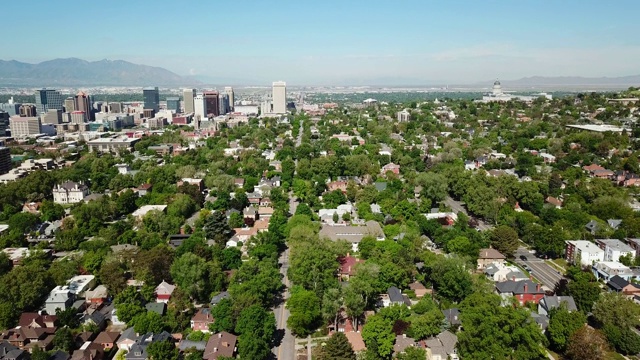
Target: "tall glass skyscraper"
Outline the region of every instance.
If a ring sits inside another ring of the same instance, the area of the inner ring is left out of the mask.
[[[62,94],[58,91],[51,89],[41,89],[36,91],[35,95],[36,101],[37,114],[45,114],[49,110],[64,110],[63,106],[64,100]]]
[[[147,88],[143,89],[144,109],[152,109],[157,113],[159,109],[159,91],[158,87],[154,87],[156,88]]]
[[[180,98],[178,97],[168,97],[167,100],[167,109],[170,110],[174,111],[177,113],[181,112],[180,111]]]

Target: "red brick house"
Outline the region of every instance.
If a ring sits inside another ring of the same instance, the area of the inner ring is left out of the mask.
[[[503,298],[513,296],[522,305],[528,302],[531,302],[537,304],[545,295],[545,291],[542,290],[540,284],[535,283],[531,280],[524,280],[516,281],[511,280],[507,281],[496,283],[496,290],[499,295],[503,296]]]
[[[349,254],[338,259],[340,263],[339,273],[338,275],[340,280],[348,281],[350,277],[354,274],[355,270],[355,265],[359,263],[363,263],[365,260],[355,258]]]
[[[168,303],[169,300],[176,286],[163,281],[162,283],[157,286],[155,290],[156,298],[156,302],[161,302]]]
[[[211,308],[202,308],[191,318],[191,330],[196,331],[209,332],[209,325],[213,323],[214,319],[211,314]]]
[[[118,339],[120,335],[120,333],[116,332],[108,332],[104,331],[99,333],[93,342],[94,344],[98,344],[99,345],[104,349],[111,349],[115,346]]]
[[[400,169],[400,165],[394,164],[395,163],[391,163],[384,165],[381,169],[381,174],[383,175],[390,171],[395,174],[398,175],[399,175]]]
[[[327,188],[329,192],[337,190],[343,191],[341,192],[346,193],[347,187],[347,182],[345,181],[334,181],[327,184]]]

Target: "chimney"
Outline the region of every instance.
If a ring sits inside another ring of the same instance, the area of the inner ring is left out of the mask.
[[[218,336],[220,339],[222,337],[222,333],[219,333]]]
[[[213,351],[214,353],[218,351],[218,348],[216,347],[214,347]]]
[[[512,277],[512,281],[514,281],[515,283],[516,278],[514,274]]]
[[[524,286],[524,293],[526,294],[528,289],[528,285],[525,281]]]
[[[540,286],[539,282],[536,286],[536,290],[539,292],[541,288],[541,284]]]

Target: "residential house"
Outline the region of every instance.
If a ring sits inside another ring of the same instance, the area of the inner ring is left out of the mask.
[[[45,302],[45,310],[48,314],[52,315],[56,314],[57,309],[65,310],[71,307],[75,299],[74,295],[69,289],[58,286],[50,292],[49,296]]]
[[[163,280],[156,288],[155,290],[156,298],[156,302],[161,302],[168,303],[169,299],[170,299],[171,295],[175,289],[175,285],[170,284]]]
[[[137,194],[141,197],[147,195],[147,193],[151,191],[153,186],[152,184],[146,183],[145,184],[141,184],[136,190]]]
[[[608,280],[607,283],[608,288],[612,291],[618,292],[630,297],[634,297],[635,296],[640,295],[640,286],[636,284],[632,283],[621,277],[617,275],[615,275]]]
[[[243,178],[235,178],[234,181],[234,185],[239,188],[244,187],[245,181]]]
[[[597,239],[596,243],[600,248],[604,250],[604,261],[611,261],[615,262],[619,261],[620,257],[629,256],[634,257],[635,252],[630,246],[617,239]]]
[[[456,308],[450,308],[452,309],[447,309],[440,311],[444,314],[445,320],[449,326],[459,326],[461,325],[460,314],[459,310]]]
[[[600,227],[599,223],[595,220],[591,220],[585,225],[585,229],[590,233],[593,235],[596,235],[596,233],[600,228]]]
[[[375,203],[370,205],[370,209],[372,213],[372,214],[376,215],[377,214],[382,214],[381,208],[377,203],[376,205]]]
[[[36,313],[29,312],[25,312],[21,314],[18,324],[22,328],[30,327],[28,328],[57,328],[57,316],[53,315],[40,314]]]
[[[133,327],[129,327],[121,333],[120,338],[116,341],[117,345],[120,350],[130,351],[131,347],[135,344],[139,337],[136,333]]]
[[[224,299],[228,299],[230,298],[230,294],[226,291],[223,291],[212,297],[210,304],[211,306],[215,306],[219,303]]]
[[[380,241],[385,240],[384,233],[380,225],[378,222],[371,220],[365,223],[365,226],[351,225],[337,225],[323,224],[323,225],[319,233],[320,237],[324,238],[328,238],[333,241],[344,240],[352,244],[352,251],[358,251],[358,245],[365,236],[371,236]]]
[[[111,349],[115,347],[117,341],[120,336],[120,332],[112,332],[102,331],[104,332],[100,332],[93,342],[100,345],[104,350]]]
[[[560,307],[560,305],[564,303],[568,311],[577,311],[577,307],[574,300],[572,296],[559,296],[555,295],[553,296],[549,296],[545,295],[538,303],[538,314],[544,315],[548,315],[551,310]]]
[[[457,350],[456,348],[458,339],[456,335],[449,331],[446,330],[436,336],[436,337],[425,340],[427,355],[427,360],[458,360]]]
[[[344,192],[342,193],[346,193],[348,181],[334,181],[332,182],[327,183],[327,191],[330,192],[337,190]]]
[[[233,357],[236,349],[237,336],[231,334],[227,332],[221,332],[212,335],[209,339],[205,348],[203,355],[203,360],[216,360],[220,357]]]
[[[146,304],[145,305],[145,309],[149,312],[154,312],[162,316],[164,316],[166,312],[167,308],[167,303],[161,302],[150,302]]]
[[[610,219],[606,221],[608,222],[607,223],[611,229],[616,230],[617,230],[622,223],[622,220],[618,219]]]
[[[354,257],[349,254],[338,259],[340,266],[338,276],[340,280],[349,281],[349,279],[355,272],[355,266],[359,263],[363,263],[364,260]]]
[[[211,308],[200,308],[192,318],[191,321],[191,329],[194,331],[201,331],[207,333],[209,332],[209,325],[213,323],[214,319],[211,314]]]
[[[494,249],[490,248],[479,249],[479,257],[477,261],[478,266],[478,270],[483,270],[489,265],[493,263],[504,264],[506,257],[498,251]]]
[[[545,203],[549,204],[553,206],[557,209],[561,209],[563,205],[563,201],[560,199],[556,198],[552,196],[548,196],[545,200]]]
[[[259,206],[261,198],[262,198],[262,194],[261,194],[257,192],[247,193],[246,195],[250,204],[254,205]]]
[[[40,213],[40,208],[42,204],[41,202],[28,202],[23,205],[22,212],[27,212],[35,215],[39,215]]]
[[[393,348],[393,350],[394,358],[401,354],[405,353],[406,349],[410,347],[414,347],[418,345],[417,344],[416,340],[412,338],[407,336],[406,334],[401,334],[403,335],[397,335],[396,338]]]
[[[591,266],[596,262],[604,261],[604,255],[605,251],[600,248],[595,244],[589,241],[583,240],[577,240],[573,241],[566,241],[565,256],[566,259],[570,264],[579,265],[583,267]]]
[[[181,180],[177,182],[177,187],[180,187],[186,184],[192,185],[197,187],[200,192],[202,192],[205,188],[203,179],[191,178],[182,178]]]
[[[541,285],[529,280],[525,280],[515,281],[509,280],[502,282],[496,283],[496,292],[503,297],[505,303],[509,303],[509,298],[514,297],[522,305],[528,302],[532,302],[538,304],[539,302],[546,293],[541,289]]]
[[[165,212],[167,207],[167,205],[143,205],[132,213],[131,215],[136,219],[140,221],[141,220],[149,213],[153,211]]]
[[[381,302],[383,307],[388,307],[394,305],[400,305],[405,304],[405,298],[401,292],[397,287],[393,286],[388,289],[386,293],[381,295]]]
[[[77,203],[82,202],[85,197],[89,195],[89,187],[81,183],[71,182],[73,181],[68,181],[61,184],[55,186],[53,190],[52,189],[53,194],[54,202],[58,204],[73,204]]]
[[[385,191],[387,188],[387,182],[383,181],[378,181],[374,183],[374,185],[377,191],[380,192]]]
[[[396,175],[399,175],[400,171],[400,165],[394,164],[395,163],[391,163],[384,165],[381,169],[381,174],[384,175],[389,171]]]
[[[74,351],[72,355],[71,360],[101,360],[105,359],[104,348],[99,344],[90,342],[86,342],[78,349]]]
[[[206,341],[194,341],[186,339],[183,339],[179,342],[178,347],[180,351],[180,352],[184,352],[189,349],[195,348],[198,351],[204,351],[206,347]]]
[[[258,219],[258,211],[254,206],[250,205],[243,210],[243,215],[245,222],[251,225]]]
[[[504,264],[498,263],[492,263],[484,269],[484,273],[487,278],[495,282],[499,282],[509,280],[525,280],[529,278],[527,276],[515,266],[509,266]]]
[[[592,271],[597,280],[602,279],[607,281],[614,276],[618,276],[628,281],[630,281],[633,276],[634,278],[634,272],[628,267],[618,262],[608,261],[595,262],[592,267]]]
[[[268,206],[260,206],[258,209],[258,218],[261,219],[270,219],[274,212],[274,210],[272,207]]]
[[[413,282],[414,283],[409,284],[409,288],[413,291],[417,298],[421,298],[428,294],[432,294],[432,289],[427,289],[421,282],[417,281]]]

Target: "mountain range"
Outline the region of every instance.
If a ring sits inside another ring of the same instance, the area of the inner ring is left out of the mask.
[[[90,61],[74,58],[56,59],[34,64],[12,60],[8,61],[0,60],[0,85],[9,86],[137,86],[175,86],[196,85],[201,83],[195,79],[183,77],[163,68],[136,64],[121,60],[110,60]]]

